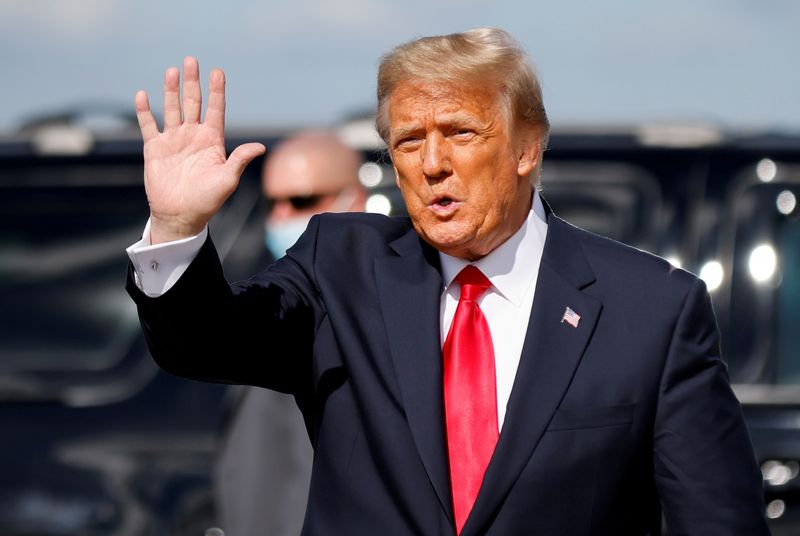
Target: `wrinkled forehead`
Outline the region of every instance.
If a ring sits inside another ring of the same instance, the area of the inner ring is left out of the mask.
[[[504,108],[504,94],[494,85],[477,83],[473,81],[460,81],[416,79],[398,84],[389,96],[387,108],[390,130],[394,131],[424,121],[447,119],[474,119],[491,116],[496,117]]]

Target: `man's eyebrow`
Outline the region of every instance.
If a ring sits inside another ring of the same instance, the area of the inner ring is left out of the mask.
[[[486,128],[490,125],[470,115],[464,114],[454,114],[450,116],[443,117],[440,122],[442,126],[449,128],[467,128],[478,131],[487,129]]]
[[[405,137],[411,134],[415,133],[419,131],[421,127],[415,124],[408,125],[400,126],[390,129],[390,137],[394,139]]]
[[[481,126],[482,122],[477,118],[470,114],[456,112],[449,114],[445,114],[441,116],[439,122],[444,125],[451,126],[457,125],[462,126],[466,125],[469,126]]]
[[[459,127],[466,127],[473,128],[477,130],[484,129],[490,126],[490,124],[486,124],[470,114],[455,112],[451,114],[442,115],[437,122],[441,126],[448,128]],[[417,124],[411,124],[394,127],[390,131],[391,138],[396,139],[417,133],[422,127]]]

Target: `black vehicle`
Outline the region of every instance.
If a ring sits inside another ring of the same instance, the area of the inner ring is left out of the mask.
[[[0,142],[0,421],[6,440],[0,449],[0,535],[199,535],[215,522],[210,472],[229,400],[226,387],[178,379],[158,370],[148,355],[133,306],[123,288],[127,259],[123,250],[139,237],[148,213],[142,182],[141,143],[135,131],[100,136],[70,125],[35,124],[21,136]],[[771,527],[776,535],[800,534],[800,289],[800,135],[729,135],[707,127],[670,127],[553,133],[544,164],[543,193],[557,214],[578,225],[666,257],[708,281],[723,332],[723,346],[738,396],[742,400],[763,473]],[[250,165],[237,191],[210,225],[229,280],[243,278],[263,266],[263,208],[256,162]],[[404,212],[389,163],[379,147],[364,147],[368,162],[362,169],[362,181],[372,190],[367,209],[395,214]],[[243,141],[275,142],[279,135],[229,135],[229,149]]]
[[[142,145],[136,134],[93,138],[89,148],[80,144],[87,132],[58,125],[43,146],[36,136],[0,143],[0,341],[0,426],[5,440],[0,449],[0,535],[201,535],[215,520],[210,471],[226,406],[226,387],[175,378],[159,370],[148,355],[134,307],[123,288],[127,262],[124,249],[139,237],[148,215],[142,182]],[[261,230],[261,222],[252,221],[260,202],[257,179],[249,175],[238,192],[213,222],[214,233],[232,274],[258,270],[246,250],[263,250],[260,233],[254,248],[239,246],[240,255],[226,255],[237,242],[253,237],[245,229]]]

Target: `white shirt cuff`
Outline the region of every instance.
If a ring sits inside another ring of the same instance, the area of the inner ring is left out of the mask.
[[[134,268],[134,279],[137,287],[150,297],[159,297],[168,291],[183,274],[194,259],[208,236],[208,229],[207,225],[198,235],[166,243],[151,245],[150,240],[150,231],[151,223],[148,218],[141,240],[128,247],[126,251]]]

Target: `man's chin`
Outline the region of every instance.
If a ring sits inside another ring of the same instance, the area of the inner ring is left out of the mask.
[[[433,235],[423,235],[423,239],[430,245],[439,251],[450,256],[472,261],[480,258],[485,255],[480,253],[480,249],[475,247],[474,240],[462,237],[445,237]]]

